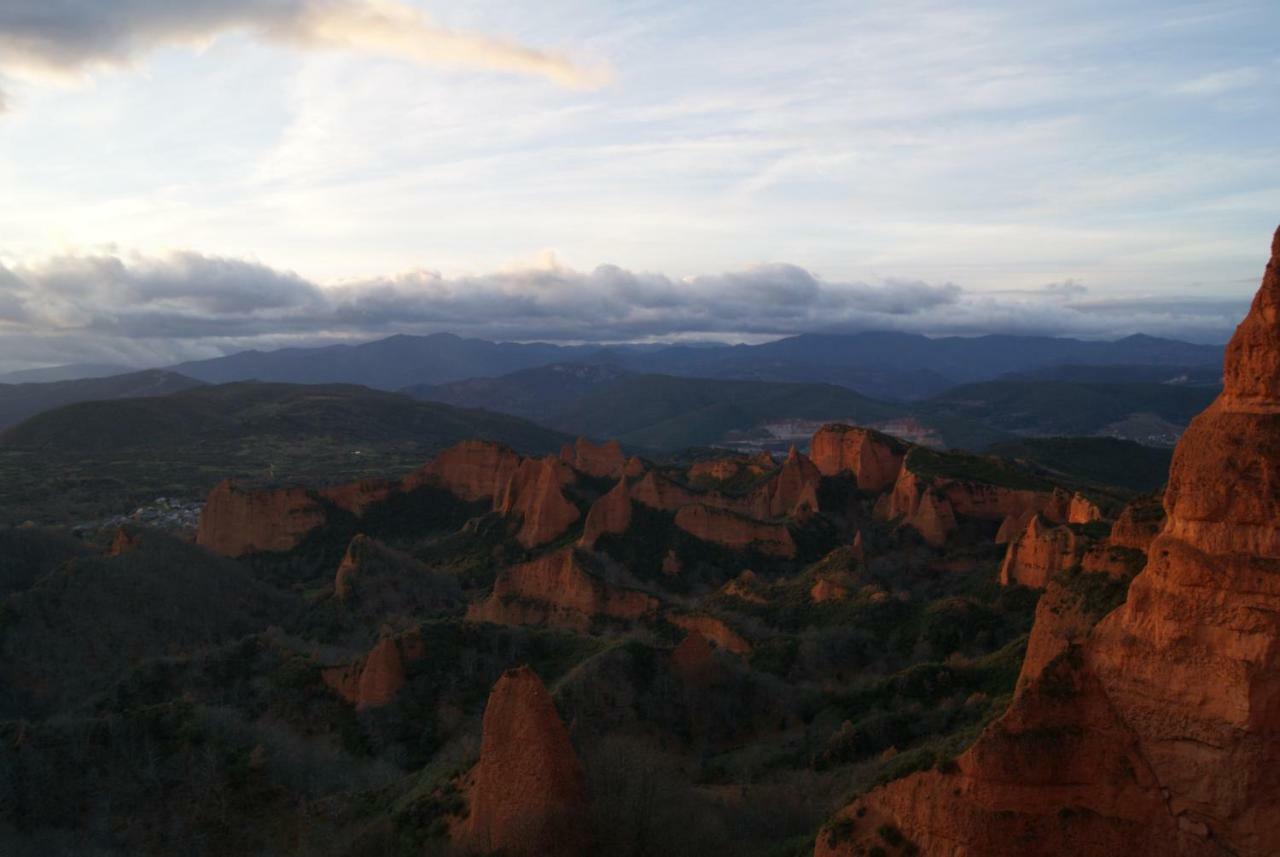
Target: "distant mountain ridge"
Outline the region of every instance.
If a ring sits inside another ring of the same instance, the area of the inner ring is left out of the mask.
[[[84,401],[141,398],[163,396],[201,386],[203,382],[172,372],[160,370],[143,371],[98,378],[37,383],[0,384],[0,429],[13,425],[47,410]]]
[[[1220,367],[1224,348],[1137,335],[1111,342],[1030,336],[931,337],[895,332],[868,332],[849,335],[804,334],[759,345],[707,346],[620,346],[499,343],[444,334],[424,336],[398,335],[362,344],[247,352],[171,366],[172,371],[209,383],[254,380],[294,383],[348,383],[388,390],[498,376],[551,364],[589,363],[633,371],[690,377],[835,384],[877,399],[908,400],[930,397],[952,386],[1063,364],[1200,367]]]

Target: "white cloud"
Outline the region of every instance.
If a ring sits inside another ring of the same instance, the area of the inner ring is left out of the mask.
[[[186,252],[165,256],[65,255],[22,266],[0,267],[0,328],[5,340],[4,369],[42,363],[101,362],[160,364],[247,348],[373,338],[394,333],[452,332],[501,340],[605,341],[677,340],[702,337],[751,341],[806,332],[847,332],[882,329],[934,334],[1018,333],[1114,338],[1138,332],[1223,342],[1248,305],[1246,300],[1137,299],[1125,302],[1084,302],[1085,289],[1072,281],[1000,295],[970,292],[952,285],[890,279],[878,284],[827,281],[796,265],[776,264],[682,279],[606,265],[582,272],[555,263],[455,278],[424,270],[324,286],[259,263]]]
[[[402,0],[130,0],[60,0],[6,0],[0,7],[0,74],[22,77],[74,78],[107,68],[127,68],[152,51],[168,46],[202,47],[224,35],[242,31],[268,43],[306,50],[351,52],[403,59],[410,62],[476,68],[544,78],[564,87],[591,89],[607,83],[612,72],[605,65],[583,65],[558,52],[537,49],[509,39],[453,30],[436,24],[420,10]]]

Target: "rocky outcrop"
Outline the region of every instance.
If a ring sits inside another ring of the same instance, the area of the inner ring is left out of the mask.
[[[524,460],[514,469],[502,491],[495,499],[495,510],[506,516],[518,516],[521,522],[515,538],[523,547],[532,548],[551,542],[565,533],[581,517],[578,508],[564,496],[563,488],[573,481],[572,471],[562,462],[552,457],[538,460]]]
[[[1136,500],[1125,506],[1112,527],[1109,542],[1114,547],[1129,548],[1146,553],[1155,538],[1163,528],[1165,521],[1165,514],[1162,502],[1157,496]]]
[[[616,478],[622,476],[627,467],[627,459],[620,445],[616,440],[597,445],[583,438],[579,438],[572,444],[566,444],[560,454],[561,460],[583,473],[596,478]]]
[[[924,854],[951,857],[1059,854],[1200,857],[1273,855],[1280,840],[1280,490],[1280,271],[1280,231],[1260,291],[1227,350],[1224,391],[1187,429],[1176,449],[1164,500],[1167,521],[1150,546],[1148,563],[1130,585],[1124,603],[1101,620],[1077,647],[1067,649],[1024,685],[1010,708],[957,762],[957,773],[919,773],[874,791],[840,814],[852,826],[834,827],[819,839],[816,853],[849,855],[869,841],[857,833],[867,824],[892,824]]]
[[[755,506],[756,517],[775,518],[818,511],[818,490],[822,477],[816,466],[806,457],[800,454],[793,446],[778,473],[762,488]]]
[[[141,539],[141,532],[129,527],[118,527],[106,554],[113,557],[133,552],[138,549]]]
[[[587,632],[596,618],[605,617],[626,621],[639,620],[655,614],[658,601],[645,593],[610,585],[588,571],[574,548],[566,548],[530,562],[506,569],[499,574],[491,594],[486,600],[472,604],[467,613],[468,620],[510,625],[547,625]]]
[[[853,593],[852,588],[844,582],[828,577],[820,577],[812,585],[809,592],[811,600],[815,603],[821,603],[847,600]]]
[[[645,505],[661,511],[674,512],[683,507],[701,501],[700,495],[653,471],[650,471],[631,488],[632,499]]]
[[[1101,509],[1094,503],[1083,495],[1077,492],[1070,499],[1066,513],[1066,522],[1073,524],[1086,524],[1103,520],[1104,516]]]
[[[1031,518],[1023,532],[1009,544],[1000,571],[999,579],[1002,585],[1018,584],[1042,590],[1054,575],[1080,564],[1087,542],[1067,526],[1050,526],[1036,513]]]
[[[460,443],[441,453],[423,469],[406,480],[408,489],[427,482],[437,484],[462,499],[471,502],[495,497],[509,482],[522,460],[518,454],[504,445],[488,441],[468,440]]]
[[[691,484],[712,485],[734,480],[762,476],[773,470],[776,465],[770,453],[762,452],[755,455],[734,455],[696,461],[688,469],[686,477]]]
[[[523,667],[505,672],[491,691],[483,718],[480,758],[463,783],[469,810],[465,819],[455,825],[452,836],[463,848],[482,854],[500,853],[512,857],[585,857],[592,849],[584,773],[564,725],[545,686],[531,669]]]
[[[685,638],[671,653],[671,664],[673,672],[683,680],[691,684],[701,685],[708,683],[717,671],[718,665],[715,659],[714,651],[705,637],[697,632],[691,632]]]
[[[411,556],[392,549],[362,534],[352,538],[335,574],[334,583],[334,596],[346,609],[355,611],[364,618],[381,623],[396,615],[412,617],[421,612],[449,606],[458,602],[461,596],[456,579],[444,573],[432,571]]]
[[[667,621],[672,625],[690,633],[698,634],[715,644],[719,648],[737,655],[748,655],[752,648],[749,642],[720,619],[704,614],[672,614],[667,616]]]
[[[748,603],[757,604],[767,604],[768,600],[763,593],[765,586],[756,574],[750,570],[745,570],[737,577],[725,584],[720,590],[720,594]]]
[[[882,495],[876,506],[876,515],[885,520],[898,520],[900,525],[909,527],[917,531],[925,542],[936,547],[945,544],[947,538],[958,526],[954,510],[946,497],[934,488],[930,481],[904,468],[890,493]]]
[[[290,551],[297,547],[310,532],[326,522],[327,516],[323,505],[312,492],[302,488],[256,491],[241,488],[231,481],[223,481],[212,490],[202,511],[196,539],[197,544],[223,556],[238,557],[255,553]]]
[[[600,537],[606,534],[621,534],[626,532],[630,526],[632,513],[631,496],[626,477],[619,479],[615,487],[595,501],[589,509],[579,543],[584,548],[593,549]]]
[[[868,429],[835,424],[822,427],[812,438],[810,452],[814,464],[823,476],[835,476],[847,472],[853,475],[860,490],[876,493],[887,490],[897,480],[907,449],[905,444],[887,435]]]
[[[385,501],[394,491],[399,490],[399,486],[379,479],[365,479],[350,483],[318,489],[317,494],[333,505],[357,516],[362,516],[369,507]]]
[[[754,550],[767,555],[793,558],[796,552],[796,546],[786,525],[759,522],[722,509],[713,509],[698,503],[680,508],[675,517],[675,526],[695,537],[734,550]]]
[[[349,665],[323,669],[321,675],[326,685],[359,709],[377,708],[391,703],[405,684],[405,656],[421,657],[421,652],[413,650],[418,641],[399,642],[391,637],[383,637],[365,657]],[[402,644],[407,648],[408,652],[401,652]]]

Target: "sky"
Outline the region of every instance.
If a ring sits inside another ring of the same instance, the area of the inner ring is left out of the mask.
[[[575,341],[763,340],[805,331],[909,330],[933,335],[1002,332],[1113,338],[1137,332],[1225,342],[1256,287],[1280,213],[1280,3],[1259,2],[835,2],[741,3],[375,0],[0,0],[0,371],[76,361],[153,365],[241,350],[441,331],[500,339]]]

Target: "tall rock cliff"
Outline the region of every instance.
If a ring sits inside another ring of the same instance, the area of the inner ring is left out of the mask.
[[[891,487],[898,477],[906,451],[906,446],[896,439],[872,430],[835,424],[822,427],[813,437],[810,452],[813,462],[823,476],[833,476],[848,472],[855,477],[858,488],[871,492],[879,492]]]
[[[1005,716],[988,728],[950,772],[933,771],[906,777],[856,800],[818,840],[817,855],[851,855],[867,847],[879,826],[894,826],[925,855],[956,857],[1075,854],[1084,857],[1124,854],[1134,857],[1263,857],[1280,853],[1280,238],[1278,231],[1261,289],[1226,351],[1224,391],[1189,427],[1176,448],[1164,501],[1167,520],[1150,547],[1147,566],[1131,583],[1126,600],[1022,687]]]
[[[510,857],[586,857],[591,844],[584,774],[566,729],[545,686],[531,669],[523,667],[505,672],[492,689],[483,718],[480,759],[467,778],[468,816],[453,831],[462,846],[479,854],[501,853]]]

